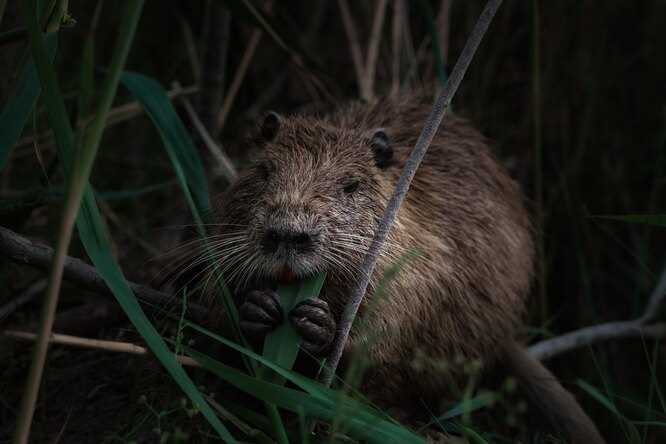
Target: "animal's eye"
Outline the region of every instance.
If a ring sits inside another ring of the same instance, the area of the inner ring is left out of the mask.
[[[359,185],[359,181],[357,180],[354,180],[347,182],[344,187],[343,190],[345,193],[350,194],[354,192],[358,189]]]
[[[272,164],[268,162],[263,162],[258,164],[257,168],[263,179],[268,179],[274,169]]]

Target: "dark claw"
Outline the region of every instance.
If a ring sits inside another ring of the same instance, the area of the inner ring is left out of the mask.
[[[273,325],[258,323],[249,322],[241,320],[240,323],[240,327],[243,333],[246,337],[253,338],[262,338],[275,329],[275,326]]]
[[[276,320],[281,324],[283,320],[283,315],[279,299],[279,295],[273,290],[268,289],[266,290],[254,290],[249,292],[246,297],[246,303],[250,302],[264,310],[271,318]]]
[[[336,324],[331,314],[327,303],[320,299],[309,299],[298,304],[293,308],[289,314],[290,320],[296,331],[300,334],[303,339],[302,348],[311,354],[320,355],[324,353],[331,344],[335,336]]]
[[[277,293],[272,290],[255,290],[248,293],[244,302],[239,309],[240,322],[240,326],[244,334],[251,337],[260,338],[273,330],[284,321]]]

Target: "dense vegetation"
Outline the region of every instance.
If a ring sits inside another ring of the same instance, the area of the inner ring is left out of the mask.
[[[140,2],[0,0],[0,226],[54,247],[63,241],[63,228],[83,197],[83,205],[68,255],[89,260],[107,280],[118,302],[66,278],[60,291],[54,332],[150,346],[156,358],[53,345],[49,350],[32,427],[32,442],[212,442],[228,433],[245,442],[305,442],[312,415],[329,420],[319,433],[337,430],[340,443],[348,436],[373,441],[418,442],[416,435],[349,397],[339,401],[331,391],[285,371],[290,383],[282,388],[280,377],[264,372],[262,381],[189,351],[190,341],[209,335],[180,302],[158,307],[138,301],[117,271],[133,282],[157,286],[183,237],[183,224],[204,227],[210,198],[226,186],[233,171],[210,147],[227,154],[237,169],[247,161],[250,148],[241,142],[263,111],[326,111],[341,102],[425,86],[434,90],[445,82],[485,2],[446,0],[340,2],[213,0]],[[664,270],[664,174],[666,167],[666,3],[659,0],[577,2],[504,1],[454,101],[455,111],[471,120],[494,140],[497,154],[524,187],[539,241],[540,268],[535,281],[525,335],[531,343],[589,325],[640,317]],[[634,337],[607,341],[557,356],[546,363],[582,403],[609,442],[658,443],[666,437],[665,353],[659,339]],[[526,412],[521,393],[500,375],[429,416],[443,418],[432,427],[478,442],[558,442]],[[6,259],[0,248],[0,329],[37,330],[47,271]],[[9,440],[16,427],[33,344],[0,336],[0,441]],[[183,371],[168,350],[196,358],[209,371]],[[348,26],[355,30],[366,72],[354,66]],[[254,372],[261,366],[248,352],[236,366]],[[227,383],[267,403],[249,403]],[[289,367],[291,352],[269,357]],[[96,193],[83,190],[94,161],[90,182]],[[345,4],[353,21],[345,26]],[[169,361],[167,373],[158,361]]]

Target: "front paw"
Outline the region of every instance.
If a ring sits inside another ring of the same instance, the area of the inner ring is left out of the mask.
[[[261,339],[280,325],[283,321],[283,316],[278,294],[272,290],[268,289],[266,290],[254,290],[249,292],[239,310],[240,322],[240,326],[243,333],[246,337],[257,339]]]
[[[327,351],[335,336],[336,328],[336,323],[331,313],[328,305],[324,300],[314,298],[306,300],[296,305],[289,313],[289,318],[294,328],[301,336],[303,340],[301,347],[307,352],[321,357]]]

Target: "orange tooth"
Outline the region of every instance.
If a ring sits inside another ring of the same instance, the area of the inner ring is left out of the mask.
[[[286,283],[291,283],[295,281],[297,277],[295,273],[288,267],[284,266],[281,271],[279,278],[281,282]]]

